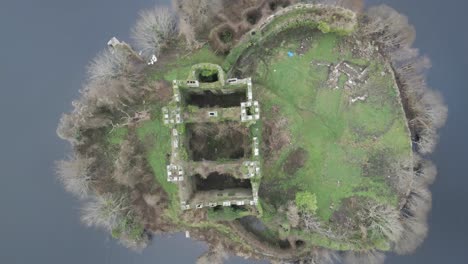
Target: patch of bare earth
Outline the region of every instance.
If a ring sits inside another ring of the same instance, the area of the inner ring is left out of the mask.
[[[291,143],[291,136],[289,130],[287,129],[288,125],[288,121],[284,116],[280,115],[280,108],[277,106],[273,106],[269,117],[263,118],[263,143],[262,148],[264,155],[265,161],[267,164],[270,163],[278,157],[278,154],[283,148]]]
[[[304,149],[302,148],[298,148],[296,149],[290,153],[283,165],[283,171],[286,173],[290,176],[294,175],[299,169],[303,167],[308,158],[308,152]]]
[[[339,209],[334,212],[330,220],[334,226],[340,229],[339,231],[345,232],[351,230],[357,230],[357,225],[353,216],[355,212],[359,209],[361,201],[358,197],[351,197],[343,200],[343,201]]]

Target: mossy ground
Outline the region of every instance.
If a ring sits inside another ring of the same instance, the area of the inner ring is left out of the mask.
[[[390,189],[384,178],[388,175],[370,175],[363,178],[363,168],[375,153],[383,152],[398,159],[411,154],[409,138],[404,121],[404,117],[391,74],[381,75],[381,70],[384,66],[379,61],[367,61],[371,68],[369,84],[371,91],[362,91],[370,94],[369,99],[363,102],[350,103],[350,93],[343,89],[332,89],[326,85],[328,71],[327,67],[317,66],[310,62],[317,61],[337,63],[341,60],[354,61],[349,54],[344,56],[337,51],[338,36],[331,34],[315,34],[313,42],[308,52],[301,56],[287,57],[287,51],[297,49],[297,41],[292,40],[273,50],[267,60],[267,64],[260,64],[255,79],[265,88],[258,92],[266,114],[270,113],[269,109],[274,106],[280,107],[282,113],[289,121],[293,143],[280,153],[280,158],[273,166],[265,168],[264,181],[276,181],[273,187],[278,194],[292,190],[302,190],[316,193],[319,207],[318,214],[323,220],[328,220],[333,212],[338,208],[342,199],[353,195],[368,196],[383,202],[396,205],[397,197]],[[282,165],[289,152],[299,147],[306,149],[309,154],[308,162],[292,177],[283,173]],[[279,200],[284,196],[278,195]]]
[[[367,197],[396,206],[398,199],[379,170],[373,170],[371,175],[364,171],[369,162],[383,152],[387,158],[395,160],[411,155],[410,140],[401,106],[392,75],[388,73],[384,75],[385,65],[379,60],[370,61],[352,56],[350,50],[342,49],[338,52],[338,46],[343,37],[332,33],[326,34],[314,32],[310,47],[304,54],[288,57],[286,52],[298,49],[300,39],[291,37],[280,41],[265,53],[262,61],[250,75],[254,81],[255,97],[259,99],[265,120],[270,118],[272,107],[279,107],[282,115],[288,119],[288,129],[292,136],[292,144],[282,149],[277,159],[269,166],[263,168],[262,183],[269,187],[268,197],[261,197],[262,220],[271,228],[275,228],[273,219],[286,218],[277,215],[277,208],[288,201],[295,192],[306,191],[316,194],[318,207],[317,214],[324,223],[328,222],[335,211],[339,209],[343,199],[355,196]],[[181,223],[179,217],[180,211],[176,185],[167,182],[165,170],[170,152],[170,129],[163,124],[161,117],[161,105],[155,102],[152,106],[151,120],[140,124],[136,130],[138,137],[146,148],[146,156],[154,173],[156,180],[170,196],[171,202],[166,213],[169,218],[185,226],[192,226],[188,223]],[[339,90],[327,87],[328,68],[314,65],[313,61],[335,63],[344,60],[370,67],[368,87],[362,90],[370,95],[365,102],[349,103],[351,92],[343,89],[346,77],[339,77]],[[218,56],[206,46],[193,53],[182,55],[164,67],[149,74],[149,79],[166,80],[185,79],[194,64],[205,62],[223,65],[224,57]],[[285,161],[290,153],[299,147],[308,151],[308,157],[303,166],[293,175],[287,175],[282,168]],[[353,248],[350,244],[332,241],[318,234],[309,234],[296,230],[290,230],[291,234],[295,234],[316,245],[343,250]],[[118,144],[129,131],[120,129],[110,134],[108,140],[111,144]],[[195,226],[219,227],[224,234],[226,230],[213,222],[193,224]],[[384,250],[386,245],[375,245]]]
[[[376,59],[368,61],[353,57],[350,50],[338,50],[338,43],[343,40],[338,35],[313,33],[309,50],[300,56],[288,57],[287,52],[298,48],[300,40],[291,36],[278,46],[268,51],[266,55],[258,66],[253,79],[260,84],[258,94],[267,119],[272,107],[279,107],[282,115],[287,118],[292,139],[291,145],[285,147],[271,166],[265,167],[262,182],[268,189],[263,200],[271,206],[263,206],[265,215],[274,215],[277,208],[294,198],[291,194],[301,191],[316,193],[318,205],[317,215],[326,224],[344,199],[355,196],[368,197],[397,207],[398,197],[389,185],[383,168],[369,172],[364,170],[381,152],[386,160],[394,160],[407,159],[411,154],[410,138],[405,122],[405,118],[392,74],[382,74],[385,70],[385,63]],[[370,67],[368,84],[355,88],[369,95],[368,99],[350,104],[350,99],[354,91],[348,91],[342,88],[347,78],[341,77],[338,90],[327,86],[328,68],[313,63],[318,62],[337,63],[344,60]],[[306,163],[293,175],[287,175],[282,168],[285,161],[290,153],[299,148],[305,149],[309,154]],[[343,250],[347,245],[332,245],[330,241],[315,234],[308,237],[315,243]]]

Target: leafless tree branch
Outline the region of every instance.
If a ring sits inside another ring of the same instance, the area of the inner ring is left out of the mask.
[[[148,58],[152,56],[153,54],[157,56],[162,48],[172,39],[175,37],[178,32],[177,18],[174,12],[164,7],[156,7],[152,9],[145,10],[140,13],[140,17],[132,31],[132,36],[135,41],[137,48],[141,50],[143,55]]]
[[[89,185],[93,178],[90,175],[90,167],[94,160],[90,158],[80,157],[75,156],[70,158],[67,160],[63,160],[56,162],[56,173],[60,182],[64,185],[65,189],[80,198],[85,198],[88,196],[90,189]]]
[[[102,194],[104,195],[95,196],[83,206],[81,220],[88,226],[94,226],[101,227],[109,231],[110,231],[117,226],[119,222],[119,218],[123,217],[127,213],[129,206],[128,199],[124,195],[108,194]]]

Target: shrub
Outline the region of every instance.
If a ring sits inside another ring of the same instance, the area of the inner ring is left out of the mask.
[[[198,78],[200,82],[204,82],[209,83],[218,81],[218,71],[217,69],[205,68],[204,69],[200,69],[198,72]]]
[[[318,29],[323,33],[329,33],[331,30],[330,25],[326,22],[324,21],[320,21],[318,24]]]
[[[221,32],[219,36],[222,42],[225,43],[231,43],[233,39],[233,33],[231,31],[227,30],[222,32]]]
[[[300,211],[307,213],[315,214],[315,213],[318,208],[317,203],[317,199],[315,194],[308,192],[298,192],[295,199],[296,205]]]

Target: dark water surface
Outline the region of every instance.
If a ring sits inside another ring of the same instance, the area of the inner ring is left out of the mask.
[[[128,42],[129,29],[137,18],[138,10],[167,1],[137,0],[130,1],[120,0],[0,0],[0,118],[1,122],[0,133],[0,264],[31,263],[39,264],[130,263],[194,263],[195,258],[207,248],[203,243],[190,241],[180,234],[155,239],[154,243],[141,254],[131,252],[118,245],[103,232],[85,227],[79,223],[79,205],[76,200],[66,193],[53,176],[53,161],[62,158],[68,150],[67,144],[56,137],[55,130],[60,114],[71,109],[70,102],[79,96],[78,92],[85,75],[85,66],[96,53],[104,48],[108,39],[114,35]],[[464,27],[468,22],[466,11],[467,1],[413,0],[388,0],[388,4],[409,16],[418,33],[416,45],[425,54],[430,56],[434,65],[430,73],[429,83],[443,93],[449,106],[449,119],[447,125],[441,132],[441,142],[433,157],[440,171],[438,179],[433,187],[433,209],[430,219],[430,231],[428,239],[414,255],[401,257],[389,256],[387,263],[423,263],[428,264],[451,263],[466,263],[467,257],[468,213],[466,209],[468,204],[467,149],[468,145],[464,139],[468,132],[467,108],[468,88],[466,83],[468,36]],[[252,263],[233,257],[227,263]],[[383,1],[368,1],[376,4]]]

